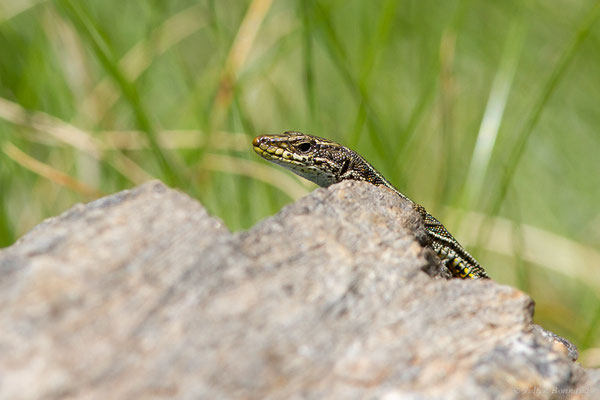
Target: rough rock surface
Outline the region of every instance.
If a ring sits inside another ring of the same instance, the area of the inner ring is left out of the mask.
[[[218,219],[210,217],[198,202],[155,181],[75,208],[44,222],[0,254],[0,399],[129,399],[154,398],[209,399],[335,399],[600,398],[600,372],[584,369],[570,360],[566,348],[547,338],[532,324],[533,302],[525,293],[493,282],[450,279],[427,248],[425,231],[407,204],[387,189],[349,181],[316,191],[246,232],[231,234]]]

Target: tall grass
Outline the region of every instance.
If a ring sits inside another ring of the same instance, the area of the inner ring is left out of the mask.
[[[359,150],[400,189],[440,218],[473,252],[497,281],[521,287],[536,300],[536,321],[580,345],[586,365],[600,366],[598,356],[600,345],[600,210],[600,108],[600,0],[504,1],[345,1],[305,0],[142,1],[8,0],[0,2],[0,246],[8,246],[38,222],[75,204],[157,178],[192,195],[234,230],[246,229],[311,190],[313,186],[256,158],[249,144],[255,134],[295,129],[331,138]]]

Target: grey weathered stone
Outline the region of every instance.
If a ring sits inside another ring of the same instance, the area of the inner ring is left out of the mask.
[[[389,190],[364,183],[346,182],[316,191],[246,232],[232,234],[191,198],[153,182],[70,210],[39,225],[11,247],[0,252],[0,397],[4,399],[53,399],[57,398],[114,399],[153,398],[217,399],[238,398],[385,399],[548,398],[580,396],[593,399],[600,395],[600,375],[572,363],[567,350],[532,324],[533,301],[522,292],[490,281],[447,280],[447,273],[425,247],[426,234],[410,207]]]

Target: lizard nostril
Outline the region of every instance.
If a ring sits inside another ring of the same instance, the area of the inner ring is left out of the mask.
[[[260,144],[262,137],[260,136],[258,136],[254,138],[252,144],[253,142],[253,146],[258,147]]]

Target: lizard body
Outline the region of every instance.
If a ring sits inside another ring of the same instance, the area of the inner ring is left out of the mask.
[[[264,135],[254,138],[253,147],[256,153],[265,159],[292,171],[298,175],[323,187],[345,180],[365,181],[377,185],[389,188],[402,198],[410,202],[422,218],[426,229],[432,240],[432,247],[444,265],[448,267],[454,277],[478,279],[485,279],[490,278],[480,265],[460,244],[439,221],[428,213],[424,207],[414,202],[399,191],[388,181],[368,162],[356,152],[344,146],[326,139],[297,132],[286,132],[279,135]]]

